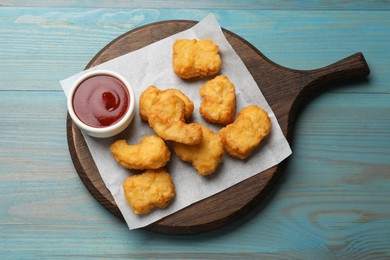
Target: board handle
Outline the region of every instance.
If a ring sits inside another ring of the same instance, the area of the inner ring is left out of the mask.
[[[313,97],[313,91],[320,90],[327,90],[322,87],[329,86],[333,83],[339,83],[347,80],[363,78],[369,75],[370,71],[367,63],[362,53],[358,52],[339,61],[322,68],[313,70],[303,71],[299,71],[303,74],[294,75],[296,80],[294,92],[297,94],[290,99],[290,106],[285,106],[284,111],[279,111],[279,117],[283,117],[283,114],[288,114],[288,124],[282,129],[288,140],[291,140],[292,129],[297,112],[304,104]],[[280,106],[276,106],[275,110]]]
[[[364,57],[363,53],[359,52],[354,54],[339,61],[322,68],[313,70],[307,72],[311,75],[310,86],[320,86],[331,83],[336,82],[343,81],[351,79],[362,78],[368,76],[370,72],[368,65]]]

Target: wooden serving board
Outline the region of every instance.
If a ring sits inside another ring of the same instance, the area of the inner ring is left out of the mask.
[[[292,129],[297,111],[317,92],[332,83],[358,78],[366,77],[370,72],[362,53],[357,53],[324,68],[306,71],[288,69],[272,62],[247,41],[230,31],[222,29],[227,39],[241,58],[257,83],[276,116],[283,132],[290,142],[292,137]],[[283,168],[283,163],[258,174],[224,191],[190,206],[150,225],[144,229],[157,232],[175,234],[188,234],[208,231],[223,226],[244,215],[263,200],[268,191],[274,186],[276,180]],[[97,65],[119,56],[138,49],[189,28],[197,23],[193,21],[165,21],[146,25],[126,33],[114,40],[105,47],[91,60],[86,69]],[[81,179],[87,188],[98,202],[109,211],[118,217],[123,218],[112,196],[105,186],[80,131],[73,123],[68,114],[67,125],[67,134],[70,153],[76,169]]]

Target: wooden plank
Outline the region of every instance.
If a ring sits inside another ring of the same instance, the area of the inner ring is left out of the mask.
[[[2,80],[0,90],[61,90],[58,81],[82,70],[89,60],[104,46],[119,35],[142,25],[162,20],[177,19],[201,20],[210,10],[174,9],[165,9],[159,10],[139,9],[135,10],[121,9],[43,8],[20,9],[16,8],[0,8],[1,21],[0,28],[0,76]],[[366,12],[350,12],[288,11],[213,10],[221,25],[227,29],[245,38],[272,60],[284,66],[296,69],[311,69],[324,66],[359,51],[363,52],[372,71],[369,83],[359,83],[337,91],[359,93],[382,93],[388,91],[387,84],[390,80],[390,75],[386,71],[389,64],[390,20],[386,11]]]
[[[295,112],[300,105],[311,97],[314,91],[321,89],[325,83],[337,83],[343,80],[359,78],[366,78],[369,73],[369,69],[362,55],[357,54],[321,70],[309,72],[303,71],[294,71],[283,68],[270,62],[240,38],[225,30],[226,37],[243,61],[254,78],[278,119],[281,130],[288,139],[292,138],[289,132],[295,121]],[[148,230],[172,234],[186,234],[203,232],[218,228],[245,214],[252,209],[252,205],[263,199],[267,190],[272,189],[273,184],[280,167],[274,167],[252,177],[230,188],[185,209],[175,213],[152,225],[148,226]],[[110,193],[106,188],[80,131],[75,125],[70,122],[67,130],[72,159],[75,161],[77,171],[88,189],[99,202],[111,212],[121,218],[122,216]],[[129,33],[113,42],[109,45],[92,60],[89,66],[93,66],[107,60],[124,54],[129,51],[129,45],[133,45],[132,50],[148,45],[172,34],[193,26],[194,22],[176,21],[169,21],[148,25]],[[151,37],[151,32],[159,32]]]
[[[194,1],[182,0],[178,1],[174,0],[142,0],[124,1],[126,0],[106,1],[101,0],[95,1],[69,1],[61,0],[57,1],[17,0],[2,0],[2,6],[9,7],[75,7],[98,8],[150,8],[154,9],[169,8],[173,8],[226,9],[234,9],[238,10],[245,9],[255,10],[253,9],[268,10],[389,10],[390,8],[386,1],[373,0],[365,1],[354,1],[350,0],[338,1],[284,1],[280,0],[274,1],[270,0],[264,1],[248,1],[226,0],[213,1],[209,0],[202,0]]]
[[[349,9],[361,12],[230,10],[223,6],[215,11],[222,26],[244,37],[276,62],[301,69],[323,66],[357,51],[364,52],[371,69],[370,81],[351,85],[340,91],[330,91],[313,100],[302,113],[296,127],[292,156],[284,176],[264,210],[254,211],[244,218],[220,230],[195,236],[167,236],[138,230],[129,232],[124,224],[102,208],[87,192],[76,174],[67,151],[65,131],[65,99],[57,81],[82,69],[100,48],[119,35],[132,28],[151,22],[175,18],[199,20],[215,9],[156,9],[146,10],[77,8],[82,5],[92,6],[105,3],[87,1],[55,2],[2,1],[0,11],[0,146],[0,253],[3,259],[46,258],[185,258],[226,259],[281,258],[390,259],[389,166],[387,156],[389,152],[389,93],[388,58],[389,26],[388,11],[364,12],[371,9],[389,10],[387,2],[328,2],[328,6],[348,4]],[[7,3],[14,6],[53,5],[57,3],[73,8],[6,8]],[[276,2],[274,10],[279,10],[297,4],[303,8],[304,2]]]
[[[61,92],[41,91],[2,91],[0,97],[0,136],[5,137],[0,139],[0,202],[3,209],[0,213],[0,252],[5,258],[44,257],[48,258],[67,257],[139,257],[151,258],[155,257],[178,258],[193,257],[212,258],[291,257],[326,256],[336,258],[389,257],[390,216],[388,183],[390,164],[387,159],[390,145],[389,94],[323,94],[311,102],[302,113],[295,132],[296,140],[293,144],[294,153],[290,160],[285,174],[264,211],[256,210],[244,218],[220,230],[195,236],[166,236],[139,230],[129,232],[124,224],[107,212],[89,195],[77,176],[67,153],[65,131],[65,97]]]

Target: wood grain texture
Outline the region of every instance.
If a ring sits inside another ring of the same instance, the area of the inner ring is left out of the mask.
[[[224,30],[225,35],[232,46],[241,58],[260,88],[263,94],[273,110],[283,132],[291,142],[291,130],[294,124],[296,112],[302,104],[308,101],[313,92],[331,83],[339,82],[343,80],[365,78],[370,72],[362,53],[358,53],[326,67],[310,71],[301,71],[288,69],[272,62],[245,40],[229,31]],[[273,188],[271,184],[275,183],[276,176],[282,173],[280,167],[275,166],[252,177],[232,187],[213,196],[198,202],[148,226],[148,230],[165,233],[180,234],[188,234],[208,231],[222,226],[246,214],[259,200],[264,199],[266,192]],[[136,50],[189,28],[197,22],[181,21],[176,20],[150,24],[129,32],[117,38],[99,52],[86,67],[90,68],[129,52]],[[115,202],[103,182],[82,135],[75,124],[68,118],[67,124],[68,140],[71,156],[78,172],[84,183],[94,197],[106,208],[115,215],[123,218]]]
[[[390,131],[383,131],[390,128],[388,107],[390,95],[374,94],[369,95],[332,93],[319,96],[303,110],[296,126],[296,136],[293,146],[295,152],[270,202],[265,209],[252,211],[248,216],[219,230],[195,236],[169,236],[137,230],[129,232],[124,224],[112,216],[89,195],[76,173],[68,155],[65,132],[65,101],[62,93],[26,92],[12,91],[0,96],[1,116],[4,120],[0,122],[1,136],[7,136],[1,140],[1,178],[0,201],[3,209],[0,213],[0,249],[3,257],[16,258],[34,257],[59,258],[73,257],[78,258],[96,257],[111,258],[115,257],[164,258],[178,258],[185,257],[222,259],[260,257],[301,258],[319,256],[333,258],[353,258],[376,256],[386,258],[390,253],[387,247],[390,227],[389,189],[388,184],[390,180],[388,156],[390,148]],[[45,109],[53,112],[44,116],[39,116]],[[21,99],[24,105],[18,109],[12,109],[19,105]]]
[[[385,2],[382,11],[370,11],[370,1],[350,2],[350,11],[304,11],[304,2],[297,2],[303,9],[291,11],[287,9],[296,2],[275,2],[274,10],[213,9],[164,9],[164,3],[159,1],[161,9],[80,8],[83,3],[75,1],[65,3],[72,8],[45,7],[55,3],[39,1],[40,8],[0,8],[0,203],[0,254],[2,259],[136,258],[273,259],[390,259],[390,166],[388,158],[390,153],[390,86],[389,61],[390,21]],[[307,69],[321,67],[358,51],[363,51],[372,72],[366,81],[331,87],[327,92],[313,98],[298,115],[294,131],[293,155],[266,206],[221,229],[206,233],[188,236],[163,235],[140,230],[128,231],[125,224],[104,209],[86,190],[75,170],[69,155],[66,138],[66,102],[58,81],[80,71],[101,48],[123,33],[141,25],[168,19],[201,20],[210,11],[215,12],[221,25],[243,37],[277,63],[297,69]],[[323,1],[324,6],[336,5],[333,1]]]
[[[354,1],[350,0],[338,1],[286,1],[280,0],[274,1],[270,0],[264,1],[248,1],[226,0],[213,1],[205,0],[192,1],[184,0],[177,1],[175,0],[139,0],[127,1],[123,0],[109,1],[97,0],[99,1],[69,1],[61,0],[57,1],[15,0],[2,0],[2,6],[11,7],[77,7],[100,8],[177,8],[192,8],[203,9],[207,8],[214,9],[230,9],[237,10],[248,9],[252,10],[256,9],[261,10],[389,10],[390,8],[386,1],[373,0],[365,1]]]
[[[73,8],[32,8],[30,13],[20,8],[1,8],[0,39],[0,75],[1,81],[0,90],[37,90],[60,91],[59,80],[81,71],[97,52],[114,39],[127,31],[146,24],[162,20],[179,19],[201,20],[211,11],[207,10],[182,9],[178,11],[174,9],[95,9]],[[390,76],[387,72],[388,60],[388,42],[390,42],[390,19],[386,19],[389,13],[384,11],[366,12],[351,12],[295,11],[291,13],[286,11],[240,10],[220,10],[212,9],[222,27],[242,36],[273,61],[283,66],[295,69],[305,70],[322,67],[359,51],[363,52],[374,74],[370,79],[375,86],[368,89],[363,83],[354,84],[346,88],[339,88],[338,92],[361,93],[387,93]],[[22,70],[19,64],[23,64]]]

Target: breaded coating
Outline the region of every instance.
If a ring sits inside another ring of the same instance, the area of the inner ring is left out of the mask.
[[[224,125],[232,123],[234,120],[236,108],[236,100],[235,89],[234,85],[230,82],[229,78],[224,75],[220,75],[207,82],[205,85],[200,88],[199,93],[202,99],[199,111],[203,118],[207,121],[211,123],[223,124]]]
[[[244,159],[251,155],[255,148],[259,146],[263,138],[269,134],[271,127],[271,122],[269,118],[268,113],[255,104],[242,109],[238,114],[237,119],[232,123],[221,129],[219,133],[223,141],[224,147],[229,154],[240,159]]]
[[[170,159],[171,154],[169,149],[164,140],[157,136],[145,136],[139,144],[129,145],[124,139],[115,141],[110,147],[111,152],[116,161],[120,163],[123,166],[128,169],[135,169],[139,170],[150,169],[157,169],[165,166]]]
[[[199,144],[195,145],[187,145],[179,143],[173,142],[173,147],[176,154],[181,160],[191,163],[193,167],[197,170],[200,175],[208,175],[212,174],[216,170],[222,159],[224,151],[222,140],[220,136],[212,131],[204,125],[200,125],[203,132],[203,139]]]
[[[219,53],[219,49],[217,45],[211,40],[196,40],[182,39],[180,40],[176,40],[173,46],[173,68],[175,73],[180,77],[186,79],[197,77],[201,77],[214,75],[220,71],[222,61]]]
[[[153,86],[149,86],[146,90],[141,93],[139,104],[139,113],[141,117],[144,121],[148,121],[148,115],[150,112],[151,107],[155,104],[162,95],[175,95],[179,97],[183,101],[185,105],[185,116],[184,114],[185,119],[190,118],[193,112],[194,108],[194,104],[184,93],[177,89],[171,89],[161,90]]]
[[[160,94],[161,90],[160,90],[154,86],[150,86],[142,92],[140,96],[139,103],[139,113],[142,120],[147,121],[148,121],[148,115],[150,111],[150,108],[155,104],[158,99],[158,97]]]
[[[180,98],[175,95],[163,95],[151,108],[148,122],[152,129],[161,137],[165,140],[173,141],[186,144],[192,145],[200,143],[202,139],[202,130],[199,125],[194,123],[190,124],[186,124],[184,120],[184,102]]]
[[[127,201],[133,210],[137,214],[143,214],[147,213],[152,209],[156,207],[163,208],[167,207],[170,201],[175,195],[175,188],[172,180],[169,174],[163,169],[158,169],[156,170],[148,170],[141,174],[134,175],[128,178],[123,182],[123,186],[125,197]]]
[[[184,103],[184,117],[185,119],[189,119],[192,115],[194,109],[194,105],[192,101],[181,91],[177,89],[168,89],[164,92],[168,94],[173,94],[180,98]]]

